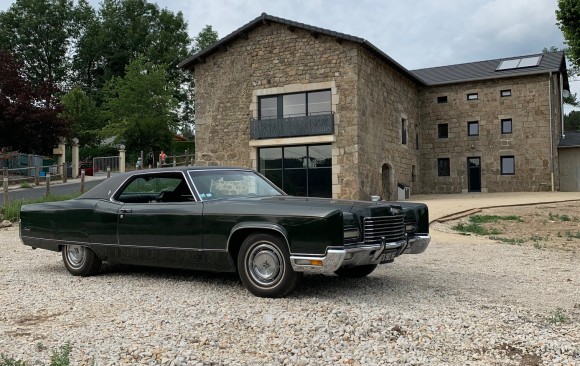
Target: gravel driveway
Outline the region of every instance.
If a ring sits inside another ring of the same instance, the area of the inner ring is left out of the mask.
[[[217,274],[109,265],[101,275],[88,278],[73,277],[65,271],[59,253],[31,249],[19,243],[17,228],[0,229],[0,354],[28,361],[30,365],[49,365],[51,350],[70,342],[72,365],[160,365],[380,365],[384,364],[515,365],[580,365],[580,254],[506,245],[473,238],[435,232],[433,242],[424,254],[399,257],[394,264],[382,266],[367,278],[358,280],[312,275],[306,277],[295,292],[285,299],[263,299],[252,296],[234,275]]]

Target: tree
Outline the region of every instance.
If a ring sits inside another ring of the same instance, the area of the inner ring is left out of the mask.
[[[113,77],[124,77],[126,66],[139,55],[158,65],[165,65],[170,80],[177,85],[180,81],[176,65],[187,56],[187,52],[191,41],[187,32],[187,25],[181,12],[175,14],[166,9],[160,9],[158,5],[142,0],[104,0],[101,4],[98,15],[92,15],[88,9],[83,12],[86,30],[79,39],[78,52],[75,56],[75,70],[88,90],[97,90],[103,87],[105,83]]]
[[[196,53],[202,50],[207,48],[217,42],[219,39],[217,31],[213,30],[212,25],[206,25],[194,39],[194,43],[192,53]]]
[[[571,93],[563,99],[565,104],[577,107],[580,106],[580,102],[577,99],[577,93]],[[563,51],[567,56],[570,49],[560,49],[554,45],[549,48],[543,48],[542,53],[554,52]],[[568,70],[568,76],[572,78],[576,77],[580,72],[578,66],[572,65]]]
[[[100,111],[96,106],[94,101],[78,86],[63,96],[61,102],[63,110],[59,117],[66,120],[70,126],[71,130],[70,135],[79,139],[80,146],[96,146],[100,141],[99,136],[99,132],[103,125],[104,120]]]
[[[117,136],[117,140],[123,140],[128,149],[135,151],[154,149],[158,151],[169,148],[173,134],[177,127],[177,120],[174,112],[178,103],[174,96],[175,91],[172,83],[168,83],[164,66],[159,66],[147,61],[142,57],[138,57],[126,67],[124,78],[118,76],[113,78],[104,87],[104,108],[108,121],[102,132],[107,136]]]
[[[179,87],[181,91],[180,96],[180,130],[183,136],[192,139],[195,133],[195,81],[194,72],[185,71],[181,71],[183,74],[183,81]],[[194,54],[210,46],[218,41],[219,37],[217,31],[214,31],[211,25],[206,25],[194,39],[194,44],[191,53]]]
[[[6,50],[23,63],[23,70],[31,83],[38,85],[45,83],[54,83],[57,87],[52,90],[65,88],[68,80],[69,70],[69,61],[67,55],[72,45],[76,30],[74,22],[74,9],[72,0],[16,0],[6,12],[0,12],[0,49]]]
[[[571,111],[569,114],[564,116],[564,127],[565,131],[580,131],[580,111]]]
[[[56,92],[51,84],[46,82],[34,85],[27,79],[24,64],[7,52],[0,51],[0,102],[0,147],[10,146],[14,149],[30,153],[51,154],[53,147],[61,136],[66,137],[69,131],[66,121],[59,119],[58,114],[61,109],[50,101],[50,95]]]
[[[568,46],[568,56],[571,63],[578,67],[580,66],[580,3],[576,0],[558,0],[558,9],[556,10],[557,24],[561,30]]]

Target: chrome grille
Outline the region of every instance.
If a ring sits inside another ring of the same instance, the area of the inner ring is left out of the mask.
[[[364,226],[364,243],[376,243],[381,242],[381,238],[384,236],[387,242],[394,242],[405,238],[405,230],[404,215],[396,215],[394,216],[370,217],[364,218],[363,222]]]

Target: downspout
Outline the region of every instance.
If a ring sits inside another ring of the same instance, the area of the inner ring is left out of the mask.
[[[560,106],[561,126],[561,136],[563,140],[565,138],[564,123],[564,110],[563,91],[563,75],[564,74],[560,73]]]
[[[551,83],[552,79],[552,73],[550,70],[549,75],[549,91],[548,95],[549,99],[549,122],[550,126],[549,131],[550,140],[551,166],[551,190],[553,193],[554,189],[554,165],[553,142],[552,119],[552,104],[551,91],[552,87]]]

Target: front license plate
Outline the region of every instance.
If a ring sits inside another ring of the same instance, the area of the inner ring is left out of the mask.
[[[383,263],[391,261],[395,258],[396,252],[397,251],[390,251],[392,252],[387,252],[382,254],[380,257],[380,263]]]

